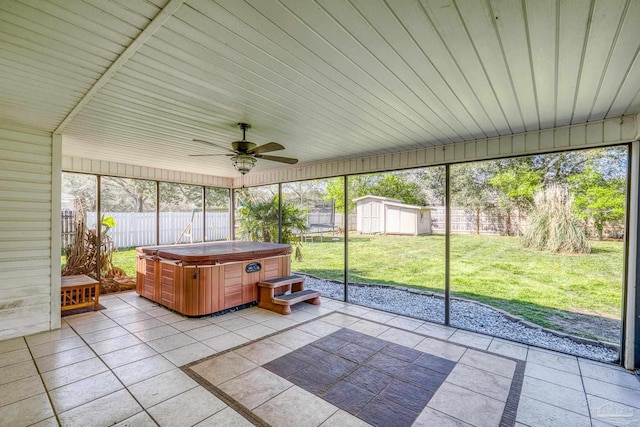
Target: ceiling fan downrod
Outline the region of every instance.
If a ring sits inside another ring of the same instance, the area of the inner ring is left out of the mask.
[[[243,140],[246,140],[246,130],[251,128],[251,125],[246,123],[241,123],[243,122],[239,123],[238,122],[237,126],[242,129],[243,133]]]

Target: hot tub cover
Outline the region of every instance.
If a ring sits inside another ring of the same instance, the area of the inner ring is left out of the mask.
[[[291,246],[287,244],[239,241],[225,241],[223,242],[215,242],[178,245],[154,246],[141,247],[137,248],[137,252],[148,256],[152,256],[174,261],[180,261],[185,264],[199,264],[204,265],[220,263],[238,262],[289,254],[291,253]]]

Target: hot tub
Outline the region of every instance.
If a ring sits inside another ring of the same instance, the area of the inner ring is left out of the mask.
[[[231,241],[227,242],[199,243],[195,244],[141,247],[137,248],[137,271],[136,292],[142,296],[187,316],[202,316],[257,301],[258,297],[257,283],[262,280],[266,280],[290,275],[290,262],[291,246],[286,244],[254,242]]]

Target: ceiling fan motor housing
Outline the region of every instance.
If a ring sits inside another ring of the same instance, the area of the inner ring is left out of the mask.
[[[241,153],[245,153],[256,148],[257,144],[244,140],[240,140],[242,141],[236,141],[232,142],[232,148],[233,150]]]

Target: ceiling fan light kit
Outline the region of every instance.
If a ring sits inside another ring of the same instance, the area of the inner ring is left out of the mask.
[[[239,154],[232,157],[231,158],[234,168],[238,171],[243,175],[249,172],[254,166],[257,160],[253,157],[249,155]]]
[[[280,143],[272,142],[259,146],[252,142],[246,140],[246,130],[252,127],[246,123],[238,123],[238,127],[242,129],[243,133],[242,140],[232,142],[232,150],[212,142],[198,139],[194,139],[195,142],[201,142],[218,148],[222,148],[234,154],[226,154],[231,157],[232,163],[235,169],[244,175],[250,171],[255,165],[258,159],[262,159],[277,162],[291,164],[295,164],[299,161],[297,159],[277,156],[263,155],[263,153],[286,149]],[[225,154],[197,154],[189,156],[197,157],[225,155]]]

